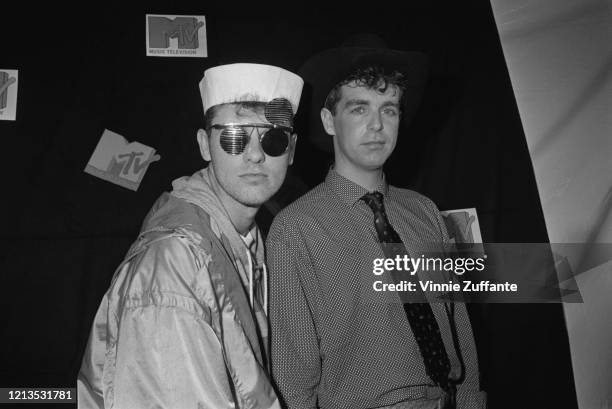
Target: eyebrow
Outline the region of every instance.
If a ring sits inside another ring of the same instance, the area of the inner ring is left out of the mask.
[[[387,101],[380,106],[383,107],[394,107],[399,109],[400,108],[400,104],[395,102]]]
[[[351,99],[347,101],[346,100],[345,107],[348,108],[358,105],[370,105],[370,103],[368,100],[358,99]],[[389,101],[385,101],[381,106],[381,108],[390,107],[400,108],[400,104],[395,102]]]
[[[362,99],[349,99],[351,100],[347,100],[345,104],[345,107],[351,107],[357,105],[369,105],[369,101]]]

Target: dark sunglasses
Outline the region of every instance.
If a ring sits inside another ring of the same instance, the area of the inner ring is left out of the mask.
[[[212,125],[213,129],[221,130],[220,139],[220,145],[225,152],[231,155],[238,155],[244,152],[250,140],[253,131],[257,128],[260,145],[265,154],[272,157],[277,157],[282,155],[287,152],[289,145],[292,129],[291,127],[267,123],[230,123],[226,124],[216,124]],[[246,128],[251,128],[249,133]],[[265,129],[262,133],[259,129]]]

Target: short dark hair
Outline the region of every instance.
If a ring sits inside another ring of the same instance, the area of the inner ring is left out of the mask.
[[[210,133],[213,123],[213,119],[216,115],[217,112],[220,107],[229,105],[234,106],[237,114],[242,110],[247,110],[253,112],[263,112],[265,109],[267,103],[259,101],[241,101],[239,102],[227,103],[215,105],[210,107],[205,113],[204,118],[204,124],[206,132],[210,137]]]
[[[341,98],[341,87],[350,83],[354,82],[356,86],[363,87],[377,91],[381,93],[385,93],[389,86],[396,86],[401,93],[400,102],[401,107],[406,87],[404,75],[400,72],[395,70],[391,72],[385,71],[381,66],[375,65],[355,69],[343,80],[334,86],[328,95],[325,101],[324,105],[334,116],[336,113],[336,107]]]

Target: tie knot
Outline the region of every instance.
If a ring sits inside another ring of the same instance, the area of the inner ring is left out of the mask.
[[[360,198],[375,212],[384,212],[383,197],[382,193],[375,191],[376,192],[371,192],[364,195]]]

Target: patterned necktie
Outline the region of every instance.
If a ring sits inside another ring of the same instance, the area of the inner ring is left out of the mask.
[[[453,386],[449,381],[450,364],[441,336],[439,328],[431,307],[429,303],[404,303],[403,306],[411,328],[420,350],[427,374],[436,384],[448,392]],[[403,254],[407,254],[406,249],[397,233],[389,222],[384,207],[382,194],[378,191],[364,195],[361,199],[370,207],[374,214],[374,222],[378,237],[381,244],[394,244]],[[395,258],[397,252],[393,250],[393,246],[382,245],[386,258]]]

